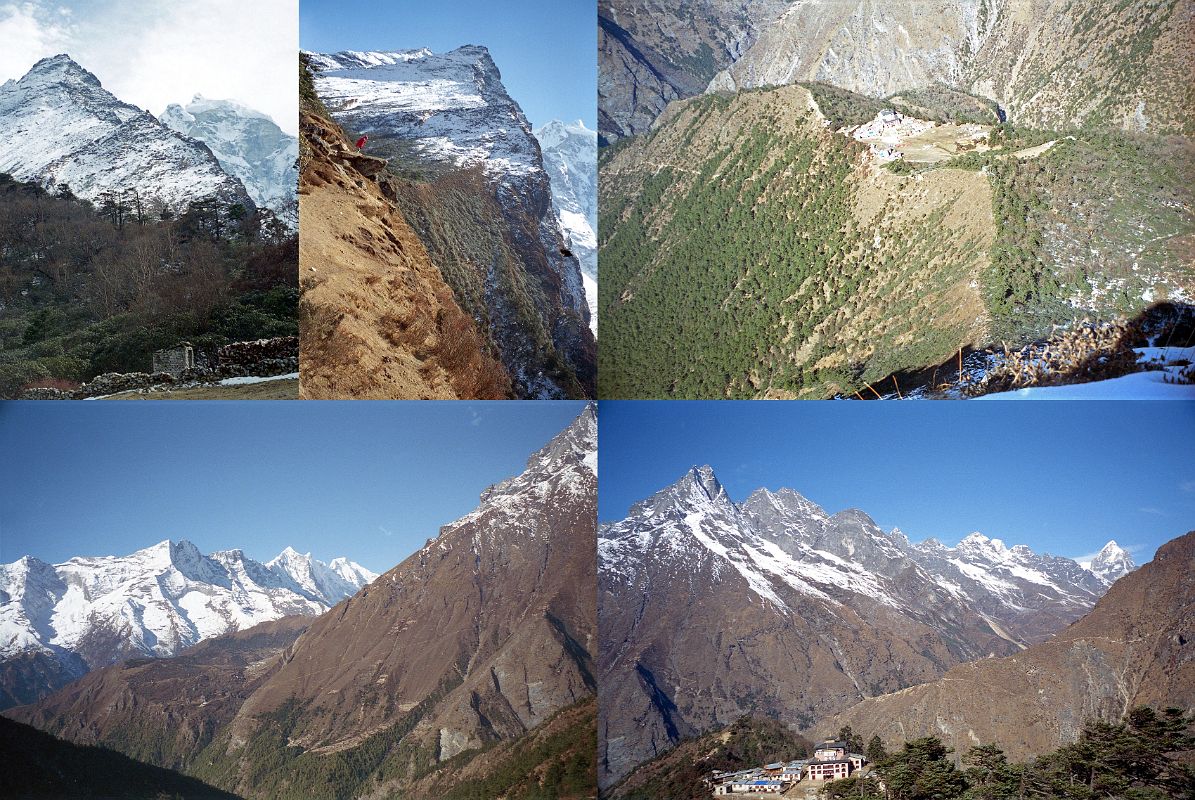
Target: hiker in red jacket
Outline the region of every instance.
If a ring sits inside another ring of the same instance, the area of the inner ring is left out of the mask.
[[[368,140],[367,135],[363,135],[356,141],[356,146],[360,152]]]

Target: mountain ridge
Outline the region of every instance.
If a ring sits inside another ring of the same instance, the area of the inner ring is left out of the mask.
[[[1195,560],[1195,532],[1189,532],[1162,545],[1151,562],[1117,580],[1089,613],[1052,638],[1007,658],[985,660],[952,668],[938,681],[866,700],[819,726],[826,731],[847,723],[864,738],[878,733],[884,741],[895,744],[918,736],[937,735],[960,752],[975,744],[998,743],[1013,760],[1030,758],[1075,741],[1084,724],[1091,719],[1114,722],[1137,705],[1190,708],[1195,701],[1195,662],[1190,651],[1195,604],[1195,577],[1189,567]]]
[[[600,782],[609,787],[636,765],[665,752],[682,739],[725,727],[747,713],[769,716],[804,728],[865,698],[935,679],[956,664],[1015,653],[1047,637],[1087,611],[1107,587],[1072,561],[996,544],[979,534],[950,549],[936,542],[921,549],[897,529],[887,534],[857,508],[829,514],[793,490],[756,490],[741,505],[732,501],[710,467],[694,467],[673,484],[634,505],[626,518],[599,528]]]
[[[551,182],[544,168],[541,149],[522,110],[502,85],[500,72],[486,47],[467,45],[439,55],[428,50],[322,53],[305,53],[313,69],[313,85],[332,117],[354,135],[368,134],[368,151],[389,158],[389,172],[378,177],[387,196],[397,203],[462,305],[495,345],[520,398],[594,397],[596,350],[579,262],[567,246],[553,208]]]
[[[106,745],[157,764],[165,762],[213,785],[251,797],[272,797],[288,791],[307,796],[333,781],[341,792],[447,792],[457,785],[490,785],[491,773],[513,763],[526,770],[519,782],[553,785],[556,769],[592,787],[593,657],[596,641],[592,547],[596,514],[596,410],[592,405],[526,460],[526,469],[482,491],[476,510],[441,527],[440,534],[352,597],[316,619],[288,618],[201,643],[177,658],[127,662],[92,673],[40,702],[7,713],[74,741]],[[140,732],[167,729],[166,744],[145,740]]]

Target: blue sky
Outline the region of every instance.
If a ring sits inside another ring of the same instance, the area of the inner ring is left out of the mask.
[[[473,510],[486,486],[521,472],[528,456],[562,430],[584,408],[581,402],[263,402],[212,402],[54,403],[33,401],[0,403],[0,562],[9,563],[29,553],[53,564],[75,555],[125,554],[168,538],[192,540],[203,552],[239,547],[256,560],[269,560],[288,545],[326,561],[342,554],[381,574],[437,534],[439,527]]]
[[[437,2],[354,0],[304,0],[300,5],[300,41],[303,49],[322,53],[344,50],[396,50],[426,47],[441,53],[469,43],[488,47],[502,74],[504,85],[536,128],[556,118],[569,122],[581,119],[589,129],[596,129],[596,9],[593,0],[450,0]]]
[[[602,402],[600,409],[599,461],[600,467],[599,517],[603,522],[622,518],[631,504],[674,482],[692,465],[710,464],[734,501],[742,501],[753,489],[791,487],[833,513],[853,506],[868,512],[885,530],[897,525],[915,541],[932,537],[952,545],[972,531],[1071,558],[1092,554],[1111,538],[1131,551],[1139,564],[1150,559],[1160,544],[1195,528],[1195,404],[1159,402],[924,402],[896,403],[715,401],[711,402]]]

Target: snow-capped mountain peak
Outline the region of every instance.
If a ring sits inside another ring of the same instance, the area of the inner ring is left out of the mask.
[[[755,490],[741,506],[731,501],[709,467],[694,468],[678,481],[632,507],[626,520],[602,526],[598,551],[604,569],[631,581],[652,563],[678,553],[692,566],[714,558],[710,574],[720,580],[737,573],[759,597],[781,610],[790,606],[791,592],[839,602],[855,594],[895,609],[924,608],[959,603],[1018,628],[1027,639],[1037,635],[1036,623],[1026,622],[1026,611],[1038,609],[1044,630],[1050,619],[1071,621],[1090,607],[1106,588],[1108,582],[1068,559],[1035,552],[1023,543],[1009,548],[1004,541],[975,531],[952,548],[932,539],[913,544],[898,528],[886,533],[863,511],[851,508],[831,515],[793,490]]]
[[[51,57],[44,58],[35,63],[22,80],[27,81],[29,85],[44,84],[79,84],[97,87],[102,85],[96,76],[77,63],[67,54],[59,54]]]
[[[1110,540],[1100,551],[1090,563],[1088,569],[1102,581],[1109,585],[1135,569],[1136,565],[1129,553],[1118,545],[1115,540]]]
[[[94,201],[109,192],[134,193],[151,215],[161,209],[184,210],[192,200],[211,198],[253,205],[240,181],[225,171],[207,147],[162,125],[150,113],[120,100],[104,89],[96,77],[65,54],[40,60],[23,78],[0,85],[0,170],[24,181],[35,181],[49,189],[66,185],[79,197]]]
[[[185,107],[178,104],[169,104],[159,120],[172,130],[202,142],[209,148],[224,169],[243,183],[256,205],[273,210],[283,220],[293,224],[298,221],[296,208],[298,139],[288,135],[267,115],[233,100],[206,98],[197,93]]]
[[[288,545],[279,555],[265,564],[267,568],[279,575],[294,581],[303,592],[320,600],[330,606],[353,594],[362,586],[374,580],[378,576],[360,565],[340,557],[332,562],[336,567],[324,563],[313,558],[310,552],[301,554]]]

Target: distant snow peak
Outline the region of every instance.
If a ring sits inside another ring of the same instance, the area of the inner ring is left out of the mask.
[[[170,104],[160,117],[161,122],[173,130],[203,143],[210,149],[224,169],[243,183],[256,205],[272,210],[292,226],[297,223],[297,173],[298,139],[287,134],[266,114],[230,99],[208,99],[197,93],[186,106]]]
[[[563,236],[578,259],[585,279],[584,288],[591,315],[591,328],[597,332],[596,296],[598,263],[597,256],[597,133],[586,128],[582,120],[567,124],[557,119],[533,131],[541,147],[544,169],[548,172],[555,211]]]
[[[168,656],[200,640],[293,614],[318,615],[377,576],[362,567],[341,558],[336,570],[289,548],[267,566],[246,557],[241,550],[219,551],[205,556],[191,541],[166,539],[125,556],[79,556],[52,566],[29,556],[0,567],[0,595],[6,598],[0,609],[0,659],[36,650],[68,661],[81,658],[91,669],[131,655]]]
[[[1090,563],[1088,569],[1102,581],[1109,585],[1130,572],[1136,569],[1136,565],[1128,552],[1117,544],[1115,540],[1110,540],[1100,551]]]

